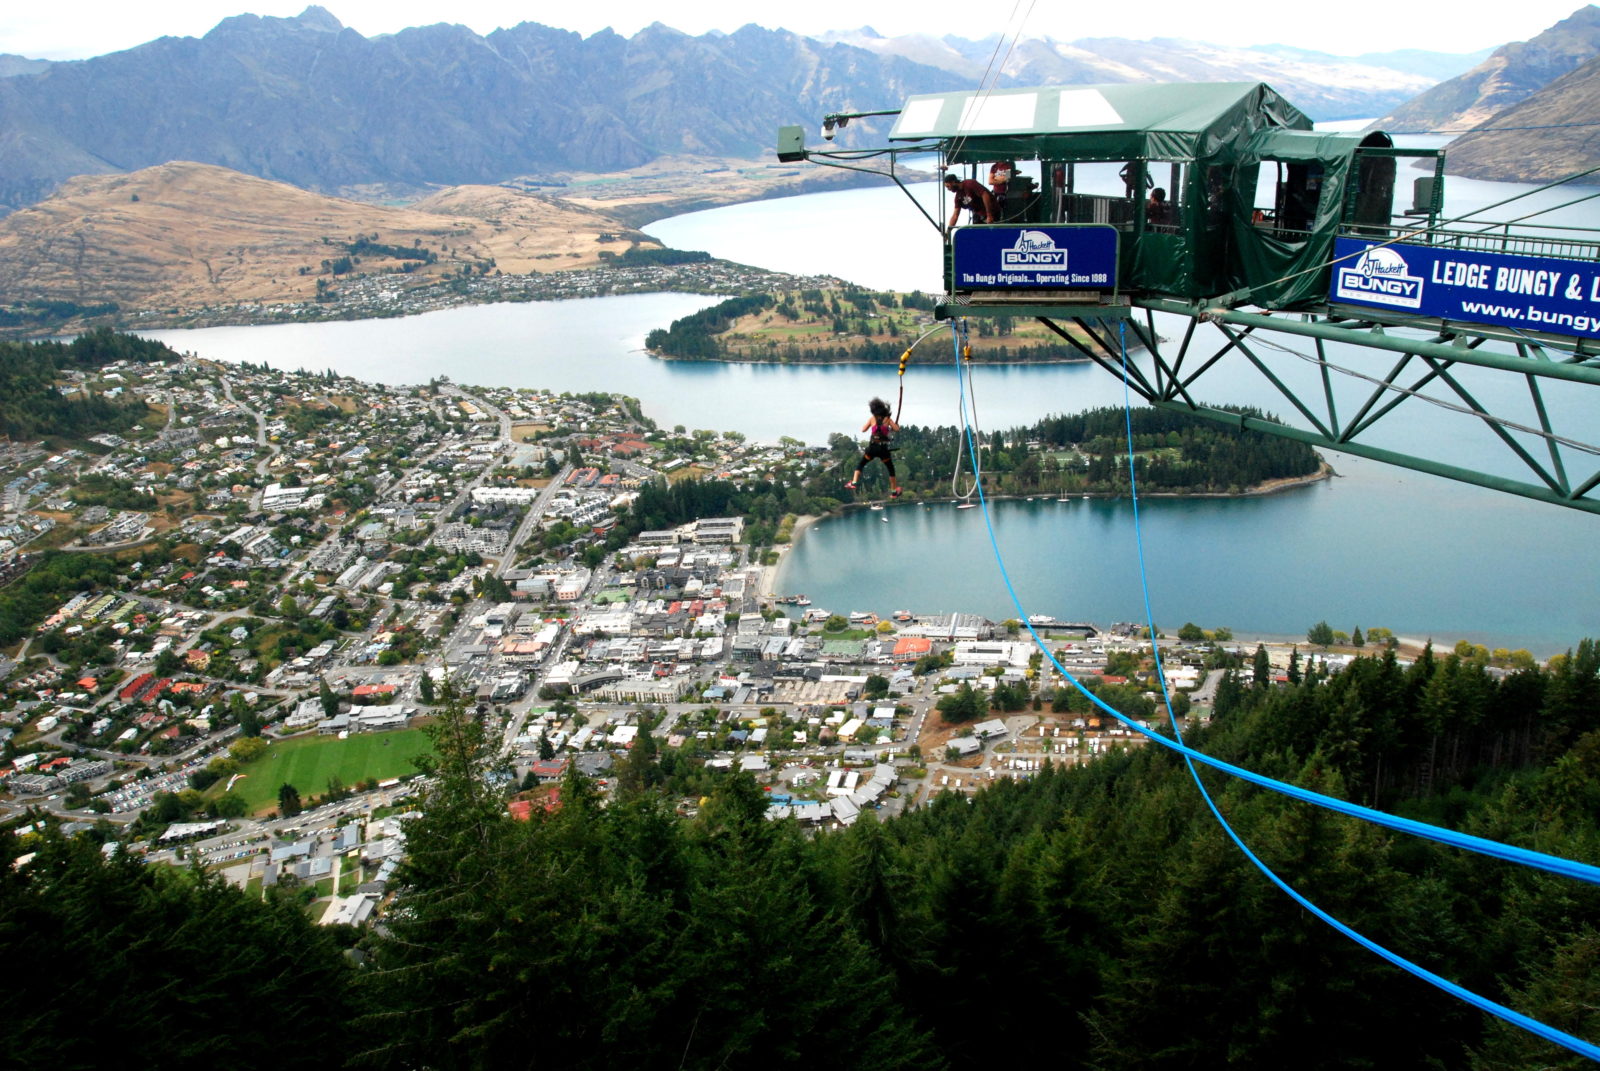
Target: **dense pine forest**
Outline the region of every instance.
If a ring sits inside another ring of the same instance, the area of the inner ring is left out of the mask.
[[[197,874],[149,869],[52,836],[28,845],[3,837],[4,852],[39,851],[25,866],[0,865],[0,922],[12,977],[65,1000],[18,999],[0,1029],[12,1059],[30,1066],[185,1065],[218,1056],[233,1066],[292,1065],[307,1057],[329,1067],[968,1067],[1038,1063],[1071,1068],[1577,1068],[1584,1062],[1450,999],[1343,939],[1274,889],[1223,837],[1180,761],[1154,744],[963,797],[948,794],[899,819],[809,837],[793,824],[766,821],[763,794],[746,776],[726,776],[693,818],[678,817],[650,748],[629,755],[610,801],[570,774],[557,809],[520,823],[480,776],[488,759],[480,726],[457,709],[437,725],[437,783],[410,829],[409,858],[385,928],[364,933],[317,931],[276,892],[260,903]],[[1494,839],[1590,862],[1600,861],[1600,648],[1589,640],[1547,667],[1497,676],[1473,655],[1427,653],[1406,667],[1389,651],[1333,675],[1297,671],[1286,687],[1226,679],[1210,723],[1185,735],[1200,750],[1284,780]],[[1600,1038],[1600,889],[1384,831],[1203,772],[1222,812],[1266,863],[1332,914],[1438,973],[1581,1037]],[[95,1060],[85,1039],[114,1038]]]
[[[1049,417],[1030,427],[978,435],[979,463],[984,470],[987,494],[1016,495],[1068,493],[1126,495],[1129,487],[1127,421],[1131,422],[1137,482],[1141,494],[1236,494],[1270,481],[1310,477],[1319,471],[1320,457],[1306,444],[1215,423],[1182,413],[1151,409],[1100,408],[1069,416]],[[958,454],[965,473],[971,475],[971,457],[960,429],[907,427],[893,439],[893,452],[900,479],[908,490],[927,495],[947,495]],[[859,452],[856,442],[837,435],[830,443],[837,465],[841,459],[852,467]],[[1255,409],[1239,409],[1243,415],[1262,417]]]
[[[142,362],[176,360],[179,356],[161,343],[101,328],[80,336],[71,342],[0,342],[0,436],[21,440],[50,434],[77,437],[109,431],[124,431],[147,412],[143,402],[118,403],[96,393],[70,399],[55,388],[60,373],[67,370],[90,371],[123,360]]]

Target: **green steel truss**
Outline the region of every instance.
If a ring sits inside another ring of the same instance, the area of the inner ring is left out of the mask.
[[[1600,423],[1600,414],[1582,387],[1600,387],[1600,357],[1589,343],[1430,322],[1377,322],[1363,310],[1327,309],[1314,313],[1270,314],[1213,307],[1161,298],[1134,298],[1135,314],[1126,320],[1130,390],[1152,405],[1552,504],[1600,514],[1600,447],[1581,438]],[[1506,448],[1502,466],[1515,476],[1461,461],[1454,434],[1429,443],[1430,457],[1377,443],[1421,405],[1441,406],[1474,435],[1486,430]],[[1207,378],[1226,357],[1236,376],[1241,358],[1287,406],[1282,424],[1246,415],[1200,400]],[[1119,328],[1094,311],[1060,308],[1036,318],[1084,356],[1117,377],[1124,375]],[[1157,329],[1156,313],[1181,317],[1178,338],[1163,338]],[[1329,357],[1330,342],[1363,348],[1358,360]],[[1526,413],[1512,414],[1505,385],[1527,393]],[[1573,393],[1582,391],[1582,419],[1574,419]],[[1546,404],[1549,391],[1564,392],[1562,406]],[[1481,389],[1486,377],[1513,377],[1495,381],[1492,390]],[[1503,400],[1493,407],[1479,399],[1490,394]]]

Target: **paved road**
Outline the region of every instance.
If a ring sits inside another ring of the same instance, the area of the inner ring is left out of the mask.
[[[268,450],[268,455],[256,463],[255,470],[257,475],[264,478],[271,464],[281,451],[277,445],[269,443],[266,432],[266,420],[264,415],[250,408],[235,398],[230,380],[225,376],[219,377],[226,398],[256,420],[257,430],[256,439],[257,445]],[[259,507],[261,501],[257,496],[255,504]]]

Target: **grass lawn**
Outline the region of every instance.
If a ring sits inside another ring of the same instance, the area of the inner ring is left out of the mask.
[[[244,767],[245,776],[236,783],[235,791],[245,799],[252,811],[276,806],[279,787],[284,783],[293,784],[307,803],[311,797],[325,794],[330,778],[336,776],[348,787],[367,779],[384,779],[414,773],[413,757],[431,751],[431,741],[421,729],[411,729],[385,733],[358,734],[341,741],[335,737],[311,736],[271,742],[264,756]]]

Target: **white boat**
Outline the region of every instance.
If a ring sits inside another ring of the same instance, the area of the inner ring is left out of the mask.
[[[971,509],[976,508],[976,503],[966,502],[968,503],[960,503],[955,507],[959,510]]]
[[[873,504],[870,508],[872,511],[879,512],[883,511],[885,509],[884,505],[880,504]]]

